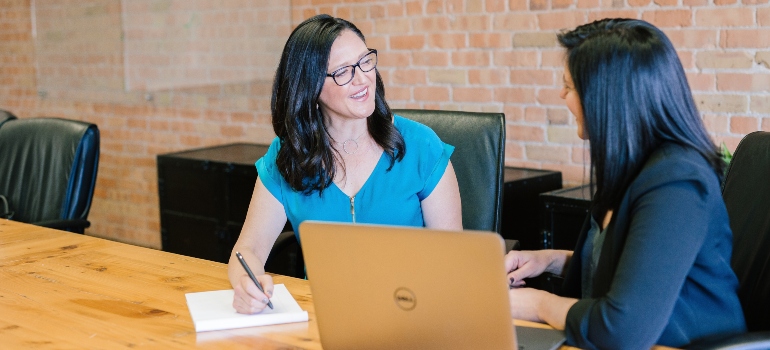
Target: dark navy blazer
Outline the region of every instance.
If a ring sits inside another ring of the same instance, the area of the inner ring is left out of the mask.
[[[717,175],[705,159],[693,149],[673,144],[665,144],[652,154],[637,177],[632,181],[606,229],[606,236],[594,277],[592,298],[579,300],[568,312],[566,323],[567,344],[589,349],[648,349],[654,344],[681,347],[701,337],[714,334],[743,332],[746,328],[742,311],[736,292],[738,281],[730,265],[732,249],[732,234]],[[584,225],[565,277],[564,291],[567,296],[581,298],[581,252],[589,226]]]

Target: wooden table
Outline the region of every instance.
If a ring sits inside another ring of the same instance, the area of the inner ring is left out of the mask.
[[[283,283],[309,316],[309,322],[196,333],[186,304],[185,293],[226,289],[231,289],[224,264],[57,230],[0,219],[0,343],[2,348],[45,348],[68,349],[97,348],[156,348],[171,349],[204,348],[251,349],[255,348],[308,349],[321,349],[310,289],[308,281],[274,274],[274,283]],[[541,324],[516,320],[514,324],[538,327],[549,327]],[[575,349],[564,345],[561,349]]]
[[[303,309],[309,312],[310,322],[202,333],[196,334],[186,304],[185,293],[226,289],[231,289],[227,276],[227,266],[223,264],[77,234],[54,230],[0,219],[0,343],[2,348],[53,348],[60,349],[105,348],[226,348],[230,349],[277,348],[321,349],[308,281],[282,276],[275,276],[275,282],[285,284]]]

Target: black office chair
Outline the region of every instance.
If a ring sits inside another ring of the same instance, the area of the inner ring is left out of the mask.
[[[0,128],[6,121],[17,119],[17,117],[10,112],[5,110],[0,109]]]
[[[696,342],[691,348],[696,349],[770,349],[770,132],[754,132],[744,137],[735,151],[731,160],[723,186],[723,196],[727,209],[733,234],[733,252],[731,264],[739,280],[738,294],[744,313],[749,333],[723,337],[713,337]]]
[[[91,224],[87,219],[93,195],[97,173],[99,154],[99,132],[96,125],[84,122],[55,118],[26,118],[6,121],[0,129],[0,193],[8,199],[12,220],[80,233]]]
[[[435,131],[442,141],[456,147],[451,159],[457,178],[462,202],[463,229],[500,232],[501,219],[505,138],[505,118],[503,113],[483,113],[435,110],[417,110],[401,109],[393,110],[394,114],[425,124]]]

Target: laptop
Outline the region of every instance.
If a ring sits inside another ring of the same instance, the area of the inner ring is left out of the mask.
[[[326,349],[530,349],[517,340],[509,310],[508,287],[504,265],[504,242],[498,234],[479,231],[445,231],[406,227],[306,221],[300,225],[299,230],[322,346]],[[549,349],[558,347],[564,341],[563,332],[550,330],[546,337],[555,338],[547,341]],[[536,341],[542,343],[541,331],[536,331]]]

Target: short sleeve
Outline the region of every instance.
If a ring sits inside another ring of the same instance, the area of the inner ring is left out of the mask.
[[[444,174],[448,165],[450,157],[454,150],[454,146],[439,141],[440,152],[433,163],[432,168],[424,184],[423,190],[418,193],[418,197],[421,201],[428,197],[433,191]]]
[[[455,147],[451,145],[444,143],[434,131],[430,127],[415,121],[396,115],[395,118],[395,123],[404,138],[406,145],[406,153],[402,162],[408,167],[413,166],[417,168],[417,176],[414,180],[419,189],[416,194],[419,200],[422,201],[430,195],[437,185],[443,176],[449,163],[450,157],[454,151]]]
[[[277,136],[272,142],[264,156],[256,161],[255,165],[256,165],[258,176],[261,180],[263,184],[268,190],[278,201],[283,202],[282,189],[281,183],[284,181],[276,166],[277,153],[280,147],[280,140]]]

